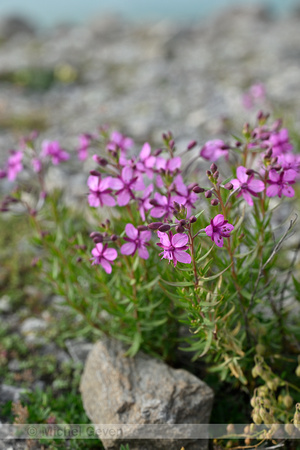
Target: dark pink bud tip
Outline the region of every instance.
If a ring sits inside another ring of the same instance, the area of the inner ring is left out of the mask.
[[[260,120],[264,118],[264,115],[262,111],[260,110],[257,114],[257,119]]]
[[[171,225],[165,224],[164,224],[157,229],[161,232],[165,232],[169,231],[171,227],[169,226]]]
[[[193,191],[194,192],[198,194],[199,193],[203,193],[204,191],[204,189],[198,186],[196,186],[192,189]]]
[[[180,211],[180,207],[179,202],[178,204],[175,200],[173,203],[174,204],[174,208],[178,211]]]
[[[254,171],[251,169],[247,169],[246,172],[247,175],[249,176],[253,175]]]
[[[212,199],[211,201],[211,205],[213,206],[217,206],[219,203],[220,202],[216,199]]]
[[[188,144],[187,149],[190,150],[194,148],[197,144],[198,143],[194,140],[192,141]]]
[[[159,205],[158,204],[157,200],[153,199],[152,198],[149,202],[151,205],[155,206]]]
[[[192,183],[188,185],[188,190],[190,190],[188,191],[193,190],[194,186],[195,187],[199,185],[196,183]]]
[[[99,164],[104,167],[105,166],[109,163],[108,162],[105,158],[100,158],[99,160]]]
[[[156,156],[156,157],[160,155],[162,153],[162,149],[158,148],[160,149],[156,149],[154,152],[154,156]]]
[[[184,232],[184,228],[180,225],[175,228],[177,233],[183,233]]]
[[[174,140],[172,140],[169,142],[169,146],[172,150],[175,146],[175,144]]]
[[[167,140],[168,138],[165,132],[164,134],[163,132],[162,136],[163,140]]]
[[[242,145],[243,144],[239,141],[236,141],[235,146],[237,147],[241,147]]]
[[[273,165],[277,164],[278,160],[278,159],[277,155],[276,157],[273,157],[270,162],[271,162],[272,166]]]
[[[118,238],[118,236],[114,234],[111,236],[111,240],[113,241],[116,241]]]
[[[80,257],[79,256],[76,260],[77,264],[78,263],[82,262],[82,258]]]
[[[216,171],[213,175],[214,179],[218,179],[219,177],[219,171]]]
[[[194,223],[198,220],[197,219],[195,216],[191,216],[189,220],[190,220],[190,223]]]
[[[232,190],[233,188],[233,184],[230,182],[229,182],[225,184],[224,187],[224,188],[228,190]]]
[[[181,219],[183,220],[179,220],[181,221],[179,222],[181,226],[187,225],[186,224],[186,220],[185,219]]]
[[[156,230],[161,226],[164,224],[161,222],[153,222],[148,225],[148,229],[152,230]]]
[[[92,239],[99,236],[102,236],[101,233],[95,231],[89,234],[90,238],[92,238]]]
[[[271,158],[272,154],[272,149],[270,149],[266,152],[265,157],[266,158]]]
[[[207,170],[206,173],[206,174],[209,178],[212,174],[211,171]]]
[[[205,197],[207,198],[211,198],[212,196],[212,192],[209,190],[205,192]]]
[[[93,240],[95,244],[100,243],[104,242],[103,241],[103,236],[95,236],[97,237],[93,238]]]
[[[214,174],[217,170],[217,165],[214,163],[212,163],[212,165],[210,167],[211,172]]]
[[[101,173],[100,172],[96,170],[92,170],[91,172],[90,170],[90,175],[98,177],[101,177]]]
[[[283,167],[279,164],[274,165],[273,167],[276,171],[280,171],[282,168]]]
[[[139,225],[137,228],[138,231],[142,232],[143,231],[147,231],[148,229],[148,227],[144,225]]]

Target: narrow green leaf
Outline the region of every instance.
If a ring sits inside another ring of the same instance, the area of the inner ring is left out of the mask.
[[[161,280],[161,281],[168,285],[178,287],[183,287],[194,286],[194,282],[170,282],[166,280],[162,279]]]
[[[217,278],[221,275],[231,267],[232,263],[228,266],[222,271],[210,277],[201,278],[201,280],[206,281],[211,281]]]
[[[210,253],[214,247],[215,245],[214,243],[210,249],[209,249],[207,253],[206,253],[196,261],[197,263],[197,264],[204,260]]]

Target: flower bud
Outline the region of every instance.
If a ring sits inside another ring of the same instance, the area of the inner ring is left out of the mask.
[[[118,236],[114,234],[111,236],[111,241],[116,241],[118,238]]]
[[[213,174],[213,178],[217,180],[219,177],[219,171],[217,171]]]
[[[189,220],[190,220],[190,223],[194,223],[198,220],[197,219],[194,215],[192,216],[191,216]]]
[[[180,223],[181,227],[182,226],[186,225],[186,220],[185,219],[181,219],[179,223]]]
[[[95,170],[91,170],[90,173],[90,175],[98,177],[101,177],[101,173],[99,171]]]
[[[203,193],[204,191],[204,189],[198,186],[196,186],[191,190],[194,192],[198,194],[199,193]]]
[[[233,184],[230,182],[229,182],[225,184],[224,187],[224,188],[228,190],[232,190],[233,188]]]
[[[252,169],[247,169],[246,172],[247,175],[250,176],[254,174],[254,170]]]
[[[183,233],[184,232],[184,228],[180,225],[175,228],[177,233]]]
[[[80,257],[79,256],[76,260],[77,264],[78,263],[82,262],[82,258]]]
[[[242,145],[243,144],[239,141],[236,141],[235,146],[237,147],[241,147]]]
[[[104,242],[103,241],[103,236],[98,236],[93,239],[93,240],[95,244],[100,243]]]
[[[180,206],[178,202],[174,201],[173,203],[175,210],[179,212],[180,210]]]
[[[274,165],[277,164],[278,160],[278,159],[277,155],[276,157],[273,157],[270,162],[273,166]]]
[[[151,205],[156,206],[158,205],[158,203],[156,199],[151,199],[149,202]]]
[[[300,407],[300,403],[297,403],[296,405],[296,409],[293,420],[295,426],[299,431],[300,429],[300,413],[299,411]]]
[[[174,140],[170,140],[169,145],[170,149],[173,150],[175,146],[175,144]]]
[[[192,190],[193,190],[194,186],[195,187],[199,185],[196,183],[192,183],[187,186],[189,191]]]
[[[194,148],[197,144],[198,143],[194,140],[190,142],[187,147],[187,150],[190,150]]]
[[[211,172],[214,174],[217,170],[217,165],[214,163],[212,163],[210,167]]]
[[[159,156],[162,152],[162,149],[159,148],[154,151],[154,155],[155,157]]]
[[[209,190],[205,192],[205,197],[207,198],[211,198],[212,196],[212,192]]]
[[[96,231],[95,231],[91,233],[90,233],[89,237],[93,239],[96,237],[102,236],[102,234]]]
[[[220,202],[216,199],[212,199],[211,201],[211,205],[213,206],[217,206],[219,203]]]
[[[109,163],[108,162],[105,158],[100,158],[99,160],[99,164],[104,167],[105,166]]]
[[[137,225],[137,230],[141,232],[143,231],[147,231],[148,229],[148,227],[144,225],[139,225],[138,227]]]
[[[152,230],[156,230],[161,226],[164,224],[161,222],[153,222],[148,225],[148,229]]]
[[[280,171],[282,168],[283,167],[279,164],[274,165],[273,167],[276,171]]]
[[[162,225],[157,229],[161,232],[165,232],[169,231],[171,227],[169,226],[171,225],[165,224]]]
[[[212,174],[211,171],[207,170],[206,173],[207,177],[210,178]]]

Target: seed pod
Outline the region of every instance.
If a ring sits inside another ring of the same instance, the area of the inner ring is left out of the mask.
[[[250,427],[248,424],[244,429],[244,433],[246,434],[250,434]]]
[[[250,401],[250,403],[253,409],[254,407],[255,409],[256,404],[256,400],[257,398],[256,397],[252,397]]]
[[[264,355],[265,351],[266,351],[266,347],[262,344],[257,344],[255,348],[256,349],[256,353],[259,355]]]
[[[169,226],[171,225],[165,224],[162,225],[157,229],[161,232],[165,232],[169,231],[171,227]]]
[[[293,420],[295,426],[299,431],[300,429],[300,411],[299,413],[300,407],[300,403],[297,403],[296,405],[296,409]]]
[[[250,438],[246,438],[244,441],[246,446],[251,445],[251,439]]]

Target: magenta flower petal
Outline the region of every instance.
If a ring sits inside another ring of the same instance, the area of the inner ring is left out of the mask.
[[[144,160],[149,157],[149,156],[151,152],[151,147],[149,143],[147,141],[143,146],[139,156],[140,156],[141,161],[142,160]]]
[[[250,193],[246,190],[242,190],[242,193],[243,197],[245,200],[249,205],[249,206],[253,206],[253,200]]]
[[[157,234],[160,240],[162,245],[166,247],[170,247],[171,245],[171,244],[168,234],[158,231]]]
[[[280,179],[280,174],[274,169],[273,169],[269,171],[269,179],[274,182],[278,182]]]
[[[256,193],[264,191],[265,187],[265,185],[263,181],[252,178],[248,183],[248,188],[252,191],[256,192]]]
[[[117,197],[117,201],[119,206],[125,206],[129,203],[130,199],[130,195],[128,191],[124,190],[123,191],[119,193]]]
[[[207,236],[211,237],[213,234],[213,229],[212,225],[208,225],[205,229],[205,234],[206,232]]]
[[[125,231],[126,233],[129,238],[135,240],[138,236],[138,231],[133,225],[129,223],[130,224],[126,224],[125,229]]]
[[[115,199],[110,195],[108,194],[102,194],[101,197],[102,201],[104,205],[110,206],[112,207],[116,205]]]
[[[134,242],[130,242],[123,244],[120,251],[121,251],[121,254],[126,255],[133,255],[135,253],[137,246]]]
[[[287,185],[284,185],[282,188],[282,194],[286,196],[287,197],[293,197],[295,195],[295,191],[294,190],[291,186]]]
[[[175,256],[177,261],[182,263],[189,264],[191,263],[191,255],[185,252],[186,251],[181,251],[177,249],[174,250],[174,254]]]
[[[223,247],[223,237],[219,234],[221,233],[216,232],[215,234],[214,232],[214,235],[213,239],[217,246],[219,247]]]
[[[246,173],[247,169],[245,167],[241,166],[240,165],[237,169],[237,176],[238,180],[242,183],[247,183],[248,177],[248,175]]]
[[[102,258],[100,263],[101,265],[104,269],[107,274],[111,274],[112,270],[111,264],[106,260],[107,259]]]
[[[181,166],[181,159],[180,157],[176,157],[169,160],[167,165],[167,169],[173,172],[174,171],[177,169],[179,169]]]
[[[140,236],[142,240],[146,242],[150,240],[152,236],[151,231],[142,231],[141,233],[140,231]]]
[[[266,191],[266,195],[269,197],[274,197],[278,195],[279,191],[279,186],[277,184],[273,184],[269,186],[268,187]]]
[[[148,259],[149,257],[149,253],[145,246],[141,247],[138,250],[139,257],[143,259]]]
[[[178,233],[173,236],[172,241],[173,246],[176,248],[182,247],[186,245],[188,241],[188,237],[186,234],[182,234]]]
[[[108,260],[111,261],[115,260],[116,259],[118,255],[116,249],[107,247],[103,252],[103,257]]]
[[[283,182],[293,183],[295,180],[297,176],[297,172],[294,170],[290,169],[283,171]]]
[[[219,227],[223,225],[224,221],[224,216],[221,214],[219,214],[215,216],[213,220],[213,226],[215,227]]]

